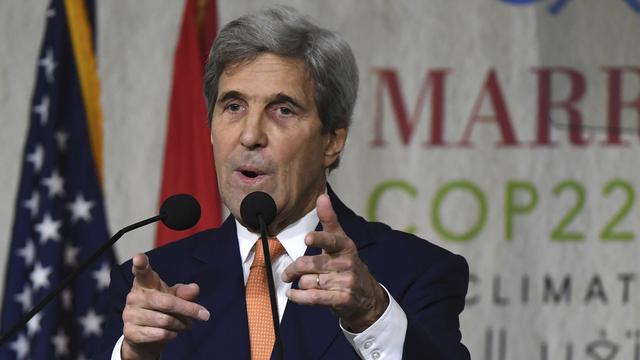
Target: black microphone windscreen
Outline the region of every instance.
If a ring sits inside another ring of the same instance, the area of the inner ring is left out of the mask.
[[[240,207],[240,211],[243,222],[250,228],[255,229],[259,229],[260,227],[258,218],[258,214],[261,214],[267,226],[275,219],[277,212],[277,208],[274,199],[269,194],[259,191],[248,194],[242,201]]]
[[[160,209],[160,216],[163,217],[162,222],[168,227],[173,230],[185,230],[194,226],[199,220],[201,213],[201,209],[199,203],[193,196],[186,194],[177,194],[171,196],[164,201]]]

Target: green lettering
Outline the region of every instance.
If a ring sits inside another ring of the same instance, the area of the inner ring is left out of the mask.
[[[532,183],[527,181],[509,181],[506,188],[505,209],[505,239],[509,241],[513,240],[513,224],[515,216],[530,213],[536,206],[538,202],[538,194],[536,189]],[[528,193],[528,201],[526,202],[516,203],[516,192],[521,192]]]
[[[392,189],[398,189],[408,194],[414,199],[417,195],[417,189],[405,180],[395,179],[390,179],[382,182],[377,186],[374,189],[369,198],[367,206],[367,216],[370,221],[378,221],[378,211],[380,200],[383,194]],[[404,231],[408,233],[415,233],[418,228],[414,225],[409,225]]]
[[[463,180],[449,182],[438,191],[435,198],[432,203],[431,217],[432,223],[436,231],[447,240],[452,241],[464,242],[468,241],[477,235],[485,225],[487,216],[487,203],[486,198],[480,189],[473,182]],[[468,191],[475,198],[479,205],[479,213],[475,223],[467,232],[458,233],[446,228],[442,221],[440,212],[441,206],[446,196],[452,191],[457,189]]]

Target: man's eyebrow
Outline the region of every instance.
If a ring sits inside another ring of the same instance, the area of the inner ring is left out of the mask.
[[[295,107],[305,112],[307,111],[307,107],[303,106],[301,102],[290,96],[283,93],[278,93],[269,100],[270,105],[271,104],[284,103],[289,103]]]
[[[217,100],[216,103],[222,103],[228,100],[232,99],[236,99],[240,98],[241,99],[245,97],[238,91],[234,90],[230,90],[220,95]]]

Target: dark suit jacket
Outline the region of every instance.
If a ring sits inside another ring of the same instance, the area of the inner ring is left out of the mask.
[[[439,359],[454,360],[471,358],[461,341],[458,316],[463,309],[468,282],[468,266],[464,259],[413,235],[393,230],[384,224],[367,222],[349,209],[329,190],[333,207],[345,232],[356,244],[361,258],[378,281],[385,286],[406,313],[408,323],[403,352],[403,359]],[[202,232],[148,253],[152,266],[167,284],[196,282],[202,290],[197,301],[211,312],[209,322],[194,322],[194,326],[166,345],[162,359],[249,359],[249,343],[243,274],[234,219],[230,215],[220,228]],[[281,334],[284,350],[284,359],[358,359],[357,354],[341,332],[337,318],[328,308],[298,305],[289,300],[281,324]],[[132,283],[131,260],[113,270],[109,293],[111,305],[100,354],[97,358],[108,359],[115,343],[122,334],[123,325],[121,314]],[[320,250],[308,248],[306,255],[317,254]]]

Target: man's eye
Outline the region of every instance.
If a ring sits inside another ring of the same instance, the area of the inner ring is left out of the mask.
[[[230,104],[228,104],[226,108],[230,111],[233,112],[237,112],[241,110],[242,108],[240,104],[232,103]]]
[[[290,108],[286,107],[278,107],[277,110],[278,111],[280,115],[286,116],[290,116],[295,114],[294,113]]]

